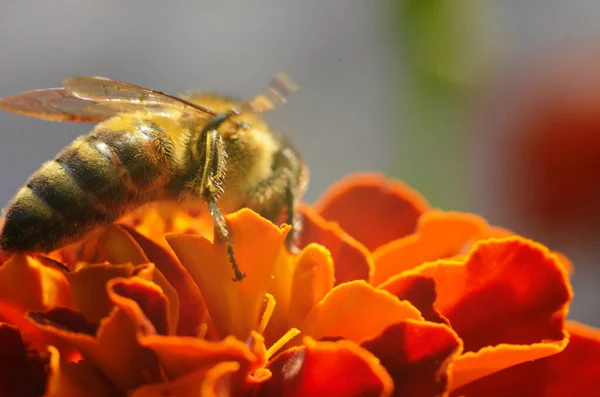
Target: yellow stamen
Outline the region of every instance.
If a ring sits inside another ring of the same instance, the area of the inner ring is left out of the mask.
[[[292,339],[302,332],[298,328],[293,328],[289,330],[278,340],[267,350],[266,355],[266,359],[269,360],[271,356],[279,350]]]
[[[272,294],[266,293],[265,295],[266,303],[266,307],[257,330],[258,333],[262,335],[263,334],[270,319],[273,313],[276,303],[276,302]]]
[[[200,326],[197,336],[200,339],[205,339],[208,329],[208,324],[206,323],[202,323]]]

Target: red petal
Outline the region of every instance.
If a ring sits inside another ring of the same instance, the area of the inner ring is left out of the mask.
[[[114,279],[110,281],[107,286],[111,298],[115,304],[126,310],[131,310],[135,312],[140,308],[144,315],[152,324],[156,333],[164,335],[168,334],[169,325],[168,322],[168,302],[164,294],[156,284],[136,278],[130,279]]]
[[[387,396],[391,395],[393,387],[392,380],[377,358],[354,343],[346,341],[330,342],[314,342],[308,337],[304,346],[287,350],[276,357],[267,367],[272,373],[272,377],[256,387],[253,396],[263,396],[300,397],[309,396],[314,397]]]
[[[123,265],[101,264],[87,265],[76,271],[67,273],[66,274],[73,297],[74,306],[84,314],[88,320],[97,322],[107,316],[113,308],[113,304],[109,298],[106,289],[106,283],[110,280],[117,277],[129,277],[135,268],[130,264]]]
[[[361,345],[381,360],[381,364],[385,367],[392,377],[395,385],[394,396],[431,397],[442,395],[447,390],[448,374],[448,366],[452,360],[461,351],[461,342],[457,335],[448,327],[444,325],[412,320],[407,320],[388,327],[380,336]]]
[[[527,362],[536,360],[557,354],[563,351],[568,343],[568,337],[566,337],[560,341],[540,342],[527,345],[501,344],[493,346],[489,346],[481,349],[476,352],[468,352],[458,357],[454,362],[452,366],[452,381],[450,386],[451,391],[464,385],[514,366]]]
[[[367,249],[343,230],[334,222],[328,222],[323,218],[314,210],[308,206],[304,206],[300,208],[303,220],[302,227],[299,238],[299,245],[302,249],[311,243],[317,243],[327,248],[331,254],[333,259],[336,285],[355,280],[363,280],[370,281],[373,269],[373,261]]]
[[[190,275],[176,258],[171,248],[167,245],[165,239],[165,246],[162,246],[142,235],[133,229],[126,226],[122,226],[135,240],[143,250],[150,262],[154,263],[161,272],[178,293],[180,305],[179,314],[179,322],[177,326],[177,335],[190,336],[197,336],[201,325],[205,309],[200,291]]]
[[[72,299],[67,280],[62,272],[44,265],[34,258],[26,255],[14,254],[0,267],[0,300],[13,303],[26,310],[42,310],[55,306],[72,306]]]
[[[473,214],[454,212],[446,212],[431,210],[421,216],[418,223],[417,231],[413,234],[386,244],[373,253],[375,271],[373,283],[377,285],[384,282],[389,278],[404,271],[412,269],[426,262],[451,257],[460,253],[463,246],[484,236],[489,229],[487,222],[482,218]]]
[[[430,263],[417,268],[415,272],[434,279],[438,296],[436,307],[450,322],[465,344],[465,351],[476,351],[484,347],[502,343],[517,344],[529,344],[544,341],[561,341],[564,337],[563,328],[567,305],[572,296],[565,271],[554,255],[540,245],[519,237],[513,237],[500,240],[491,240],[477,243],[464,262],[447,260]]]
[[[41,332],[29,321],[25,317],[26,310],[13,303],[0,301],[0,323],[6,323],[17,327],[21,335],[21,337],[30,347],[40,351],[43,351],[46,347],[48,341],[45,340]]]
[[[41,325],[48,325],[74,333],[77,333],[92,336],[96,334],[98,327],[98,323],[88,321],[82,313],[69,308],[54,308],[44,312],[28,312],[27,317],[32,320],[38,327]]]
[[[488,376],[455,391],[452,396],[521,397],[541,396],[550,397],[563,397],[567,396],[588,397],[597,397],[600,389],[600,330],[595,329],[571,322],[567,324],[567,329],[571,335],[570,341],[565,350],[555,355],[534,361],[529,361]]]
[[[236,383],[233,379],[238,371],[240,365],[236,362],[222,362],[207,370],[204,368],[183,376],[171,382],[157,384],[147,385],[133,391],[130,397],[164,397],[168,396],[187,397],[229,397],[234,395],[233,387]]]
[[[232,337],[228,337],[221,341],[213,342],[191,337],[168,337],[157,335],[140,337],[140,342],[154,352],[158,358],[164,371],[169,379],[176,379],[202,369],[207,370],[220,362],[229,362],[234,361],[240,364],[241,371],[245,373],[250,370],[256,368],[262,364],[246,344]]]
[[[389,280],[383,284],[378,287],[386,290],[397,297],[401,300],[407,300],[420,311],[424,319],[428,321],[449,325],[448,320],[441,315],[435,308],[434,305],[437,297],[435,289],[435,281],[431,278],[407,272],[388,279]]]
[[[384,244],[414,232],[419,216],[430,207],[425,199],[416,191],[399,181],[386,179],[382,174],[371,174],[367,173],[350,175],[331,186],[314,207],[325,219],[337,222],[344,230],[372,251]]]
[[[46,376],[44,367],[45,367],[47,360],[32,352],[28,353],[17,328],[7,324],[0,323],[0,396],[8,396],[31,397],[42,395],[45,389]]]
[[[66,360],[55,347],[50,346],[51,358],[49,366],[49,370],[50,374],[47,385],[47,391],[44,397],[76,397],[80,396],[93,397],[109,397],[119,395],[119,391],[115,389],[101,373],[88,361],[83,360],[76,363]]]
[[[78,328],[73,330],[73,323],[65,324],[64,319],[59,321],[51,316],[33,313],[28,316],[43,331],[53,336],[64,343],[68,343],[80,351],[82,356],[90,361],[114,384],[121,390],[127,390],[147,382],[158,381],[161,377],[156,357],[152,352],[139,344],[138,336],[152,332],[154,328],[152,324],[145,316],[136,302],[119,295],[110,289],[110,284],[119,282],[147,284],[145,280],[136,277],[129,279],[114,279],[109,282],[109,295],[116,307],[101,323],[99,329],[94,334],[93,329]]]

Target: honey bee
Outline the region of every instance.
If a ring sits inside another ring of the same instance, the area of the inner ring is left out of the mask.
[[[91,132],[78,138],[33,174],[16,194],[4,212],[4,224],[0,233],[0,249],[10,252],[47,253],[79,240],[96,228],[113,222],[134,209],[152,201],[199,199],[204,201],[214,224],[215,238],[225,242],[236,282],[246,277],[237,264],[231,244],[232,238],[224,214],[246,207],[274,222],[283,221],[293,226],[296,222],[296,208],[308,180],[308,169],[297,152],[285,143],[285,139],[272,132],[260,114],[282,104],[297,87],[285,75],[277,75],[264,92],[244,103],[221,95],[206,93],[193,93],[176,96],[110,78],[91,76],[65,78],[62,88],[35,90],[0,99],[0,108],[30,117],[61,122],[97,123]],[[293,236],[291,232],[287,240],[291,247]]]

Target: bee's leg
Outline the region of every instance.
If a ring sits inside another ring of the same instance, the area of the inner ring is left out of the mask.
[[[298,189],[299,177],[298,177],[300,165],[295,156],[289,149],[284,149],[276,155],[273,174],[259,183],[248,195],[247,202],[247,206],[273,222],[280,221],[282,211],[285,210],[285,223],[291,225],[292,229],[287,236],[286,241],[287,248],[294,252],[298,250],[294,244],[295,238],[299,224],[296,214],[295,202]]]
[[[215,238],[217,238],[226,244],[230,262],[232,266],[235,276],[233,281],[241,281],[246,275],[240,269],[235,259],[234,252],[231,243],[231,238],[229,229],[226,220],[217,203],[217,198],[222,192],[222,181],[224,174],[226,155],[223,139],[217,130],[209,130],[206,136],[206,151],[205,164],[201,181],[200,194],[208,204],[209,212],[214,222],[215,232]]]

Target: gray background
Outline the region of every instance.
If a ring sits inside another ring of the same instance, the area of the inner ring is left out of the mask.
[[[406,77],[403,56],[395,36],[390,3],[361,0],[245,1],[241,0],[219,1],[41,1],[4,0],[0,7],[0,97],[23,91],[60,85],[61,79],[71,75],[103,75],[174,93],[194,88],[222,91],[245,98],[262,89],[276,72],[283,71],[291,75],[302,88],[287,105],[268,115],[275,127],[290,134],[312,170],[307,198],[311,202],[333,181],[352,171],[383,171],[402,176],[405,171],[397,168],[398,163],[426,168],[428,159],[410,157],[410,133],[399,127],[399,114],[406,100],[401,83]],[[499,59],[519,60],[532,54],[567,46],[582,39],[600,36],[600,2],[551,0],[503,1],[486,0],[481,22],[481,36],[468,37],[477,52],[486,39],[495,44],[492,52]],[[88,131],[91,126],[52,123],[4,113],[0,117],[0,203],[6,203],[28,176],[77,136]],[[489,203],[490,189],[485,182],[494,171],[493,139],[486,139],[485,130],[476,142],[480,156],[473,158],[472,174],[455,175],[456,181],[472,184],[470,208],[503,225],[503,219]],[[596,291],[599,278],[592,266],[590,273],[577,273],[574,280],[577,297],[573,310],[574,317],[600,326]],[[597,248],[571,248],[568,253],[577,261],[597,264]],[[442,199],[435,204],[445,207]]]
[[[246,98],[263,89],[275,73],[282,71],[293,77],[302,88],[286,105],[268,115],[275,127],[289,134],[314,171],[308,198],[314,199],[330,182],[353,170],[390,170],[399,136],[393,127],[393,114],[398,105],[392,103],[394,95],[387,80],[394,72],[389,59],[393,49],[387,33],[391,27],[383,22],[385,11],[365,1],[350,2],[309,0],[300,2],[264,1],[131,2],[125,1],[102,2],[102,6],[83,1],[62,1],[42,2],[4,1],[0,15],[0,95],[4,96],[32,89],[59,86],[62,79],[70,75],[102,75],[173,93],[194,89],[217,90]],[[76,136],[89,130],[87,125],[56,124],[3,113],[0,119],[0,176],[2,183],[0,202],[6,202],[30,174]]]

